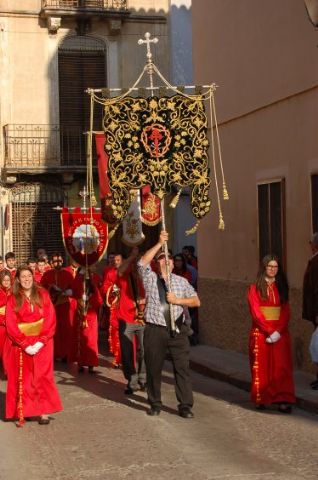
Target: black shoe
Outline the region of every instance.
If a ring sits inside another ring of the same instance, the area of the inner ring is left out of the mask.
[[[148,410],[147,411],[147,415],[152,416],[159,416],[161,411],[160,408],[152,407]]]
[[[83,366],[79,366],[78,368],[78,372],[81,373],[85,372],[84,371],[84,367]]]
[[[146,391],[147,385],[144,383],[139,383],[140,391],[144,391],[142,392]]]
[[[96,373],[93,366],[89,366],[88,369],[88,373],[91,374],[95,374]]]
[[[192,418],[195,416],[190,408],[190,407],[184,407],[179,409],[179,415],[183,418]]]
[[[131,395],[135,393],[137,390],[138,392],[138,388],[132,388],[128,386],[127,386],[125,390],[124,391],[125,394],[127,395]]]
[[[291,405],[285,403],[281,403],[278,408],[279,412],[287,414],[289,414],[292,412],[292,408]]]
[[[263,404],[256,404],[255,407],[257,410],[262,410],[262,411],[266,409],[266,406]]]

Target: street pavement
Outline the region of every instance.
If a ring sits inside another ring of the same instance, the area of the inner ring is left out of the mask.
[[[239,368],[238,358],[232,366],[229,359],[234,352],[217,352],[212,347],[196,346],[191,349],[192,366],[205,371],[206,375],[192,372],[195,402],[195,419],[182,419],[177,414],[171,367],[170,362],[166,362],[163,378],[163,399],[165,407],[159,417],[150,417],[145,414],[148,407],[145,392],[138,392],[131,396],[124,396],[125,383],[121,371],[111,368],[111,357],[100,355],[100,364],[95,375],[78,374],[74,366],[68,369],[64,364],[56,363],[56,380],[64,406],[64,411],[54,416],[49,426],[41,426],[36,422],[27,422],[23,428],[17,428],[13,422],[0,421],[0,480],[79,480],[83,479],[102,480],[223,480],[288,480],[317,479],[318,473],[317,438],[318,416],[295,407],[292,415],[280,414],[274,409],[261,412],[255,411],[249,400],[248,392],[233,385],[236,376],[240,387],[244,387],[243,367]],[[5,381],[1,379],[0,390],[3,419]],[[215,364],[219,364],[219,375],[222,381],[210,377],[217,374]]]

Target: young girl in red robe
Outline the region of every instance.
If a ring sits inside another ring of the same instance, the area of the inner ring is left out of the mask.
[[[9,272],[4,270],[0,272],[0,357],[4,364],[3,356],[4,346],[6,338],[6,330],[5,323],[6,307],[9,295],[11,294],[11,276]]]
[[[252,327],[250,333],[249,350],[252,379],[251,398],[258,409],[264,409],[266,404],[278,404],[278,409],[284,413],[291,413],[291,404],[295,403],[292,360],[290,336],[288,330],[288,324],[290,317],[290,311],[288,301],[288,286],[287,281],[279,265],[278,260],[275,256],[267,255],[263,260],[257,278],[256,283],[250,286],[248,294],[249,307],[252,318]]]
[[[6,343],[6,369],[8,378],[6,400],[6,418],[19,418],[19,426],[23,425],[25,417],[39,417],[39,424],[48,424],[50,420],[48,414],[62,410],[62,406],[53,376],[53,339],[56,323],[55,311],[48,293],[34,282],[32,270],[26,266],[22,266],[17,271],[13,287],[13,293],[8,299],[6,311],[6,326],[9,339]]]

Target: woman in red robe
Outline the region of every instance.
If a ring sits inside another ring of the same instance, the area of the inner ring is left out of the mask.
[[[50,420],[47,415],[62,410],[62,406],[53,376],[53,339],[56,323],[55,311],[48,293],[34,282],[32,270],[26,266],[22,266],[17,271],[13,287],[13,293],[8,299],[6,311],[6,326],[9,339],[6,343],[6,367],[8,379],[6,401],[6,418],[19,418],[19,425],[23,425],[25,417],[39,417],[39,424],[48,424]]]
[[[75,321],[74,323],[77,327],[77,332],[74,331],[73,340],[73,344],[71,361],[77,361],[79,372],[83,372],[85,366],[89,367],[89,373],[93,373],[95,366],[98,366],[98,317],[99,309],[103,302],[99,287],[101,282],[100,277],[96,274],[91,272],[86,280],[84,274],[78,272],[73,284],[73,294],[77,300],[77,309],[75,315]]]
[[[267,404],[278,404],[278,409],[282,412],[291,413],[291,404],[295,403],[292,360],[290,336],[288,330],[288,324],[290,317],[290,311],[288,301],[288,286],[286,278],[283,273],[275,256],[267,255],[263,260],[255,283],[250,286],[248,294],[248,300],[252,321],[249,344],[250,362],[252,378],[251,393],[251,398],[258,409],[264,409]]]
[[[5,322],[6,308],[8,298],[11,293],[11,276],[9,272],[4,270],[0,272],[0,359],[3,358],[4,346],[7,335],[6,334]],[[3,362],[4,364],[4,359]]]

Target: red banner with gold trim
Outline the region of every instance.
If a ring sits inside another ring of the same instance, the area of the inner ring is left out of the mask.
[[[78,207],[71,211],[67,208],[63,208],[61,215],[62,229],[63,239],[65,247],[70,257],[81,266],[90,266],[98,262],[103,256],[106,250],[108,243],[108,226],[102,219],[101,213],[92,208],[84,212]]]
[[[106,139],[105,135],[102,131],[101,133],[95,133],[95,143],[96,147],[97,159],[99,182],[99,188],[101,204],[102,216],[103,220],[110,224],[116,223],[118,220],[114,216],[111,209],[112,199],[111,190],[109,186],[108,173],[108,165],[109,157],[105,151],[105,145]]]

